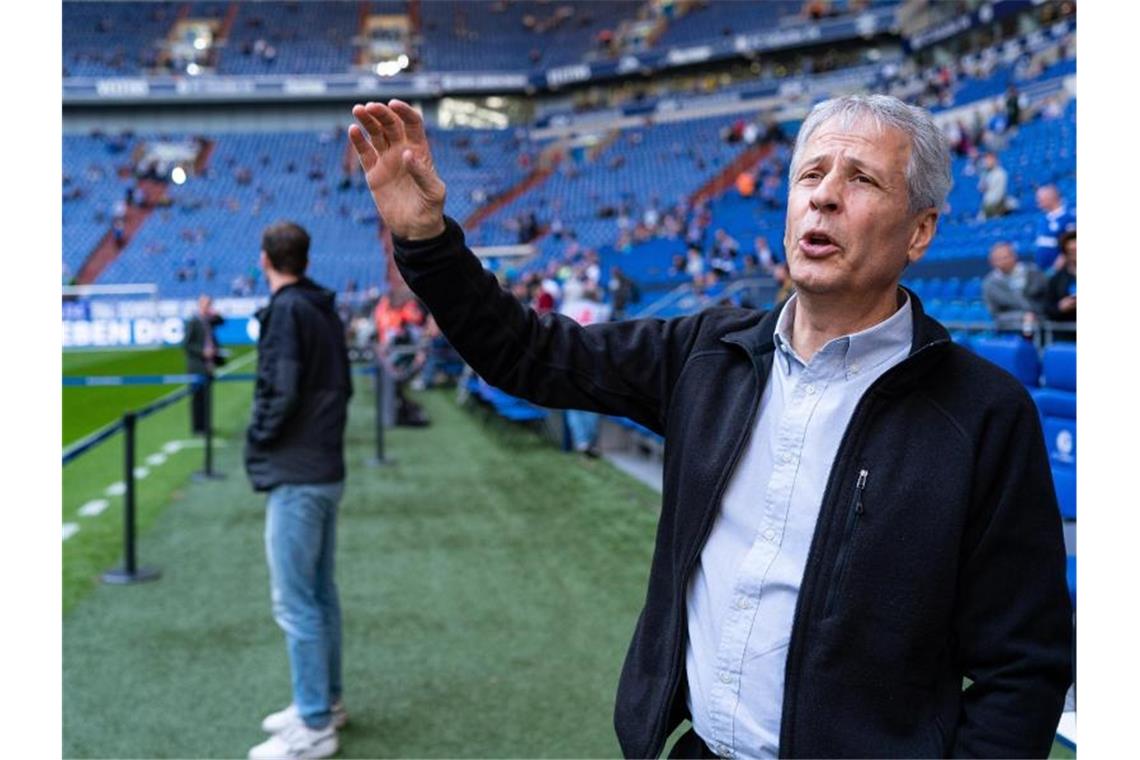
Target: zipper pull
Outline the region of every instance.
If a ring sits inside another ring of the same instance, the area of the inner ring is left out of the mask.
[[[864,513],[864,509],[862,495],[866,484],[867,478],[869,473],[867,469],[862,469],[859,474],[856,486],[856,499],[855,512],[860,515]]]

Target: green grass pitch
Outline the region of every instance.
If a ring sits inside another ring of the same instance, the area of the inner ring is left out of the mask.
[[[390,429],[386,441],[390,467],[369,466],[373,448],[373,397],[368,379],[357,377],[347,433],[348,483],[340,517],[338,573],[345,619],[345,675],[350,724],[342,733],[340,757],[618,757],[611,714],[619,670],[644,594],[660,497],[606,463],[567,456],[527,431],[458,407],[449,392],[420,395],[435,423],[427,429]],[[82,526],[64,545],[63,754],[67,757],[239,757],[261,739],[259,720],[289,701],[288,667],[281,634],[271,619],[263,545],[264,498],[251,492],[241,469],[241,441],[252,391],[248,382],[218,385],[219,467],[225,479],[199,482],[190,475],[201,466],[201,449],[179,452],[139,481],[140,561],[163,571],[160,580],[128,588],[100,585],[97,575],[117,563],[121,549],[121,498],[98,517],[80,518],[75,510],[121,476],[121,445],[116,437],[64,469],[64,520]],[[178,352],[67,357],[64,365],[72,374],[182,372]],[[85,388],[65,393],[65,420],[80,406],[90,428],[101,426],[128,408],[168,392],[170,388],[143,388],[150,396],[111,396],[96,403]],[[165,441],[189,439],[186,401],[139,423],[139,455],[159,450]],[[1052,757],[1075,756],[1057,743]],[[73,438],[90,432],[77,425]]]

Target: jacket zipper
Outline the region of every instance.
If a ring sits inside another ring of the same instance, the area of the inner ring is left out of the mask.
[[[724,473],[713,498],[713,505],[719,504],[730,478],[728,474],[735,470],[743,451],[745,442],[753,428],[764,386],[768,379],[766,375],[761,379],[763,359],[757,360],[744,346],[740,346],[747,354],[753,366],[757,380],[749,416],[736,443],[732,458]],[[684,602],[691,573],[711,530],[716,512],[715,507],[706,514],[700,539],[695,545],[696,549],[687,560],[682,572],[679,599],[675,601],[675,606],[682,611],[681,625],[687,625],[684,613]],[[679,684],[678,669],[683,656],[684,637],[678,635],[668,680],[669,690],[667,699],[662,703],[652,735],[656,738],[661,732],[661,728],[674,702]],[[667,736],[659,736],[651,750],[650,755],[655,758],[661,754]]]
[[[860,469],[855,489],[853,493],[845,528],[832,575],[832,581],[825,604],[824,617],[828,617],[832,614],[849,557],[851,544],[858,522],[864,511],[863,495],[868,475],[868,469]]]
[[[811,604],[806,601],[801,589],[795,608],[785,670],[785,684],[784,701],[781,712],[781,722],[779,744],[781,756],[790,756],[794,751],[793,747],[794,703],[798,689],[799,664],[802,657],[800,650],[802,646],[801,642],[810,612],[804,609]],[[918,357],[943,344],[950,343],[949,339],[939,339],[925,345],[886,372],[874,381],[857,404],[840,443],[835,462],[842,462],[857,436],[856,432],[866,424],[867,410],[870,400],[886,382],[890,378],[898,374],[902,368],[913,363]],[[832,498],[832,492],[836,484],[829,481],[822,502],[823,508],[818,519],[824,519],[827,506]],[[813,541],[805,571],[805,578],[818,548]]]

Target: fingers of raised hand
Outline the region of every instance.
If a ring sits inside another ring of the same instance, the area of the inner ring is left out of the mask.
[[[401,146],[405,141],[404,123],[387,105],[380,103],[369,103],[365,108],[366,112],[378,121],[385,139],[393,146]]]
[[[369,112],[368,107],[363,105],[355,105],[352,111],[353,115],[358,121],[360,125],[367,133],[370,141],[375,150],[382,152],[389,147],[388,142],[384,135],[384,131],[381,124],[374,114]],[[369,106],[374,105],[370,103]]]
[[[359,126],[354,124],[349,127],[348,133],[349,139],[354,148],[364,170],[367,172],[374,166],[378,159],[378,153],[363,131]]]
[[[418,145],[426,145],[426,137],[423,120],[419,113],[407,103],[397,99],[389,100],[389,107],[401,120],[405,134],[409,142]]]

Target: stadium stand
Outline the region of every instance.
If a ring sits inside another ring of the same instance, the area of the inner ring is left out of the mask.
[[[583,60],[592,52],[599,51],[598,33],[615,31],[623,20],[634,18],[642,4],[639,0],[587,0],[572,3],[522,2],[515,3],[497,2],[475,5],[457,0],[423,3],[423,40],[419,52],[422,64],[429,70],[449,71],[522,70],[538,67],[558,66]]]
[[[349,0],[330,0],[320,3],[274,2],[242,3],[226,45],[218,60],[217,73],[245,75],[297,73],[321,74],[350,72],[354,62],[353,37],[358,32],[360,4]]]
[[[159,43],[170,30],[179,10],[179,4],[167,2],[111,3],[64,2],[62,10],[63,45],[64,55],[63,76],[113,76],[136,75],[157,65]]]

